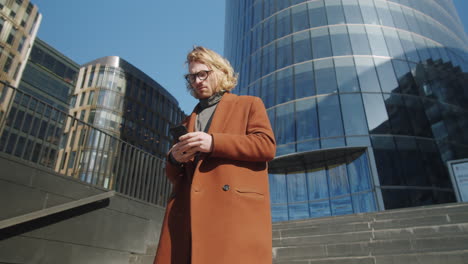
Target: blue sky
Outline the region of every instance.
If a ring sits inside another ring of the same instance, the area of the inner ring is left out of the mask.
[[[222,54],[224,47],[224,28],[225,6],[223,0],[185,0],[181,1],[153,0],[51,0],[32,0],[33,4],[37,5],[42,16],[42,21],[38,33],[38,37],[79,64],[83,64],[98,58],[106,56],[119,56],[132,64],[154,79],[176,97],[181,107],[186,113],[190,113],[197,102],[186,90],[183,76],[186,72],[185,57],[194,45],[202,45],[212,49]]]
[[[188,70],[184,64],[186,54],[195,45],[202,45],[223,54],[224,44],[225,0],[172,0],[133,0],[32,0],[39,8],[40,12],[43,16],[38,36],[53,47],[79,64],[83,64],[98,58],[106,56],[119,56],[140,69],[159,83],[178,99],[181,109],[187,113],[191,112],[197,101],[190,96],[186,90],[183,75]],[[468,18],[466,14],[468,9],[468,0],[453,0],[461,16],[466,31],[468,27]]]

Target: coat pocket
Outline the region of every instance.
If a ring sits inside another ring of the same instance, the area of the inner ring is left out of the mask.
[[[265,198],[264,194],[258,191],[254,190],[237,188],[236,187],[235,192],[236,194],[242,197],[255,199],[262,200]]]

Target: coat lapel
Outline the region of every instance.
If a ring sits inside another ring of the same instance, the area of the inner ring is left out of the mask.
[[[195,130],[196,111],[193,111],[188,119],[187,126],[187,131],[190,132],[194,132]]]
[[[214,113],[213,117],[212,122],[208,131],[209,134],[215,132],[220,133],[218,132],[223,132],[226,125],[230,119],[230,117],[233,112],[235,108],[236,103],[237,95],[226,93],[222,98],[218,104],[217,108]]]

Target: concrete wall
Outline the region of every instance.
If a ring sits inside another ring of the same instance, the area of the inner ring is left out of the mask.
[[[112,198],[18,225],[0,230],[0,263],[45,263],[49,264],[60,263],[111,264],[128,263],[152,263],[158,242],[160,229],[164,212],[164,208],[133,199],[123,195],[117,194]],[[53,172],[0,153],[0,221],[13,217],[105,192],[104,190]]]

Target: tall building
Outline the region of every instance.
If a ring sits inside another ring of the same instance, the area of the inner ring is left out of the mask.
[[[75,84],[75,79],[80,66],[40,39],[36,38],[13,101],[6,121],[6,126],[0,138],[0,151],[12,154],[22,159],[34,162],[47,167],[54,168],[64,127],[70,94]]]
[[[0,81],[2,82],[0,85],[0,123],[9,111],[10,106],[9,103],[14,95],[14,90],[6,88],[10,85],[18,87],[20,80],[39,27],[41,17],[36,6],[31,3],[27,0],[0,0]],[[2,125],[0,124],[0,134]]]
[[[70,104],[70,115],[84,122],[89,124],[110,136],[127,142],[159,158],[164,159],[170,145],[169,128],[180,122],[185,116],[176,99],[159,84],[140,70],[121,58],[114,56],[110,56],[95,60],[84,65],[80,68]],[[102,133],[87,126],[78,124],[67,124],[65,131],[64,147],[61,151],[56,169],[60,172],[90,182],[105,177],[101,186],[107,188],[115,183],[112,175],[100,175],[101,171],[99,167],[114,168],[120,154],[117,141],[113,140],[107,142],[101,139]]]
[[[41,100],[62,111],[68,112],[69,106],[70,95],[76,83],[77,76],[80,66],[75,62],[40,39],[36,38],[20,83],[18,87],[21,90]]]
[[[277,156],[270,164],[271,205],[273,221],[281,221],[452,202],[456,201],[446,165],[447,161],[468,158],[468,40],[451,0],[249,0],[227,0],[226,9],[225,54],[240,75],[237,93],[260,96],[264,102],[277,139]]]

